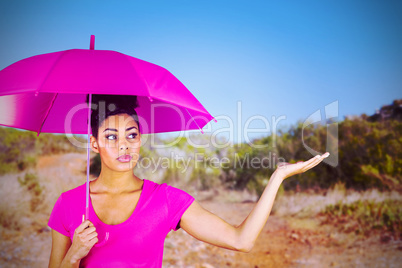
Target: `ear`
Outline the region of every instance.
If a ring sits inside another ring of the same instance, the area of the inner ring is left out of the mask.
[[[96,139],[94,138],[96,137],[91,136],[90,139],[90,144],[92,151],[96,152],[94,153],[99,153],[99,148],[98,148],[99,146]]]

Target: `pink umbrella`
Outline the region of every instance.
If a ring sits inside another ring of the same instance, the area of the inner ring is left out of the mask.
[[[82,49],[75,49],[39,55],[20,60],[0,71],[0,103],[0,125],[30,130],[35,132],[60,133],[87,134],[87,108],[79,105],[85,103],[87,94],[138,95],[139,108],[135,109],[138,114],[143,134],[201,129],[213,118],[195,97],[178,79],[165,69],[159,66],[115,51],[103,50],[94,50],[94,35],[91,39],[90,50]],[[65,127],[65,118],[73,120],[74,124]],[[75,110],[71,111],[74,106]]]
[[[51,133],[88,134],[88,145],[91,131],[89,125],[91,111],[86,103],[86,99],[89,94],[89,104],[93,93],[94,94],[136,95],[139,106],[136,110],[141,128],[141,133],[145,134],[199,129],[203,133],[202,128],[212,119],[217,122],[185,86],[167,70],[157,65],[115,51],[94,49],[95,38],[92,34],[90,42],[90,49],[73,49],[57,52],[38,55],[21,60],[7,67],[0,71],[0,125],[35,131],[38,135],[42,132]],[[86,219],[88,219],[89,195],[89,146],[87,146],[87,168]],[[102,245],[107,239],[108,233],[106,239],[97,245]]]

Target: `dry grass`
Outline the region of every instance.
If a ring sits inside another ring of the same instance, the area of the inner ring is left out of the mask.
[[[84,183],[86,178],[85,173],[81,172],[85,166],[86,154],[70,153],[69,154],[49,156],[42,157],[37,164],[37,168],[18,173],[7,174],[0,177],[0,228],[4,228],[16,230],[26,229],[27,226],[35,225],[35,222],[40,219],[39,225],[46,226],[48,216],[49,216],[54,204],[61,193]],[[39,197],[35,192],[35,188],[30,190],[19,182],[18,178],[23,179],[27,173],[34,174],[37,178],[37,182],[42,190]],[[36,208],[32,212],[32,204]]]
[[[383,202],[385,200],[395,200],[402,201],[402,195],[396,191],[390,192],[381,192],[376,189],[360,192],[353,190],[346,190],[343,184],[337,184],[335,187],[327,191],[323,191],[322,193],[316,193],[308,191],[306,192],[301,192],[292,194],[286,193],[278,197],[274,205],[273,212],[274,210],[275,215],[282,216],[310,217],[313,217],[330,205],[334,205],[341,201],[345,204],[350,204],[358,200],[365,201]]]
[[[31,197],[25,193],[25,191],[20,185],[17,178],[19,176],[24,176],[23,172],[18,174],[9,174],[5,175],[0,178],[0,195],[1,199],[0,206],[0,228],[5,228],[9,229],[20,230],[22,227],[21,219],[23,221],[30,217],[30,205]]]

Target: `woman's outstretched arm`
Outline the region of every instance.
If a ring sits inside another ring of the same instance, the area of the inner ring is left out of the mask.
[[[249,252],[253,247],[258,236],[268,220],[277,192],[283,180],[289,177],[306,171],[319,164],[330,153],[327,153],[321,156],[317,156],[307,161],[294,164],[282,163],[276,170],[270,178],[269,182],[259,200],[248,216],[240,225],[236,226],[231,225],[212,213],[203,208],[198,202],[194,201],[182,216],[180,225],[187,233],[200,240],[220,247],[245,252]]]

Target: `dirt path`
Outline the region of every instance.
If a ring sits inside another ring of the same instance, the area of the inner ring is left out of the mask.
[[[206,244],[188,236],[184,231],[180,230],[176,234],[171,233],[167,240],[165,252],[166,267],[204,267],[193,264],[197,263],[204,264],[205,267],[399,267],[402,262],[402,241],[390,241],[386,243],[380,243],[380,237],[376,236],[366,239],[360,239],[352,235],[348,235],[337,232],[334,226],[320,226],[318,219],[299,219],[292,217],[286,218],[273,215],[269,219],[259,237],[253,250],[249,253],[239,253]],[[200,202],[206,208],[223,218],[230,223],[240,223],[253,208],[254,204],[209,202]],[[177,250],[179,246],[188,250]]]
[[[163,267],[203,267],[207,268],[216,267],[399,267],[402,262],[402,242],[391,240],[385,243],[380,243],[380,237],[372,237],[368,239],[362,239],[337,232],[335,227],[318,225],[318,219],[301,219],[294,217],[280,217],[272,214],[259,237],[253,250],[249,253],[241,253],[219,248],[199,241],[190,236],[181,229],[176,232],[171,232],[166,239],[165,244]],[[85,175],[82,171],[85,166],[86,154],[66,154],[39,158],[37,174],[47,194],[47,200],[51,205],[42,207],[41,211],[34,213],[22,213],[21,209],[26,211],[29,193],[23,191],[15,178],[24,174],[8,175],[0,178],[0,199],[3,208],[0,215],[3,224],[6,220],[5,215],[24,227],[19,230],[14,230],[0,226],[0,267],[47,267],[51,244],[50,230],[46,224],[53,204],[61,192],[81,184],[85,181]],[[204,207],[232,224],[240,224],[252,209],[255,203],[233,203],[225,201],[220,197],[203,201],[197,199]],[[8,214],[3,213],[6,209]]]

